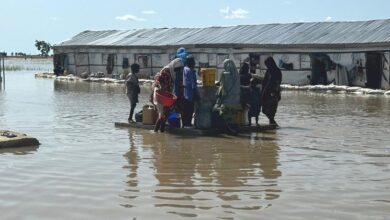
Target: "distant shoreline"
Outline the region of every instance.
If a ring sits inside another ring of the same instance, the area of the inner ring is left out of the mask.
[[[28,56],[8,56],[3,58],[6,60],[27,60],[25,59],[34,60],[51,60],[54,58],[50,56],[48,57],[43,57],[34,55],[30,56],[26,55]]]

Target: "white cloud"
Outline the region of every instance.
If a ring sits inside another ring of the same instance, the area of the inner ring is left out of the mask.
[[[287,0],[284,1],[279,4],[284,5],[290,5],[293,3],[291,1]]]
[[[125,21],[146,21],[146,19],[135,16],[136,15],[126,14],[128,15],[119,16],[115,17],[115,19]]]
[[[243,9],[239,8],[235,10],[230,9],[230,8],[228,5],[226,8],[222,9],[220,9],[220,13],[223,14],[225,19],[241,19],[246,18],[249,13],[250,12]]]
[[[57,17],[50,17],[50,20],[55,21],[59,20],[58,19]]]
[[[329,16],[325,18],[325,21],[331,21],[333,18]]]
[[[144,10],[146,11],[141,11],[142,14],[145,14],[150,15],[158,13],[157,12],[153,10]]]

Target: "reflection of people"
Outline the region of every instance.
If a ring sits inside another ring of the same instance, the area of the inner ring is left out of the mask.
[[[282,79],[282,73],[276,64],[272,57],[268,57],[265,61],[265,64],[267,68],[262,85],[262,92],[261,96],[262,106],[262,112],[266,115],[270,122],[268,123],[278,125],[274,119],[277,110],[278,104],[281,98],[281,90],[280,86]]]
[[[154,84],[154,89],[153,102],[157,107],[158,115],[158,119],[155,126],[154,130],[156,133],[159,129],[162,132],[166,131],[165,130],[165,125],[167,117],[169,113],[169,108],[164,106],[160,103],[159,102],[156,97],[156,93],[157,91],[161,91],[172,92],[173,86],[174,77],[173,75],[178,68],[182,68],[182,63],[181,61],[178,57],[177,59],[173,60],[158,73],[156,74]]]
[[[135,63],[131,65],[131,73],[127,76],[126,83],[126,93],[128,98],[130,102],[130,111],[128,119],[129,122],[134,122],[132,118],[133,116],[134,110],[136,106],[136,103],[138,103],[138,94],[140,93],[140,89],[139,84],[137,73],[139,72],[140,66],[137,64]]]
[[[184,108],[182,114],[182,127],[191,126],[192,116],[194,112],[194,105],[195,101],[198,101],[199,97],[198,91],[197,88],[197,84],[196,73],[194,69],[195,67],[195,61],[193,56],[187,56],[186,61],[187,59],[187,64],[184,68],[183,73],[184,97],[183,102],[183,106]]]
[[[231,139],[221,138],[207,139],[180,138],[169,135],[159,135],[141,130],[139,131],[129,131],[130,149],[124,156],[128,162],[128,166],[123,167],[129,174],[127,179],[128,187],[122,194],[131,196],[125,197],[129,206],[141,211],[143,206],[137,206],[137,202],[149,202],[153,205],[164,204],[164,212],[174,212],[178,210],[183,211],[183,202],[185,202],[185,211],[189,212],[198,208],[200,198],[207,198],[202,201],[202,207],[209,207],[212,213],[212,207],[219,207],[224,211],[235,211],[235,217],[250,210],[259,210],[265,207],[258,204],[273,203],[280,196],[281,191],[278,185],[278,179],[282,174],[279,168],[279,152],[278,141],[275,133],[260,133],[250,138],[239,138],[236,145],[229,144]],[[152,193],[152,200],[142,197],[145,187]],[[154,159],[140,161],[141,157]],[[151,171],[152,176],[145,173]],[[209,147],[212,142],[213,147]],[[237,145],[242,146],[237,149]],[[144,182],[148,183],[140,185]]]
[[[129,134],[130,148],[129,152],[128,152],[123,156],[127,159],[130,166],[126,166],[130,169],[130,173],[129,177],[131,178],[128,182],[131,187],[137,187],[138,185],[138,178],[137,180],[138,172],[138,163],[139,159],[138,157],[139,155],[137,147],[138,147],[134,140],[136,135],[135,136],[135,132],[133,130],[129,130]]]

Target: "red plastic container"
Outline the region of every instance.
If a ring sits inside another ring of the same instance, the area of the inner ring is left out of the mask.
[[[175,95],[169,92],[165,91],[156,91],[156,96],[157,102],[162,104],[162,105],[166,107],[170,107],[176,102],[177,98]]]

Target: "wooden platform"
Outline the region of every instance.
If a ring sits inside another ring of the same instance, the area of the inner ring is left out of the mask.
[[[205,130],[193,128],[172,128],[167,125],[166,128],[166,132],[180,135],[184,135],[213,136],[218,135],[222,133],[220,130],[216,129],[207,129]],[[261,125],[259,126],[244,126],[240,127],[240,132],[238,133],[244,133],[261,132],[269,130],[273,130],[277,129],[277,125]],[[143,129],[153,131],[154,127],[154,125],[145,125],[139,122],[130,123],[126,122],[115,122],[115,126],[117,127],[126,128],[130,128]]]
[[[39,141],[35,138],[28,136],[25,134],[20,133],[11,131],[4,130],[0,130],[0,149],[7,148],[21,147],[32,146],[37,146],[39,145]]]

